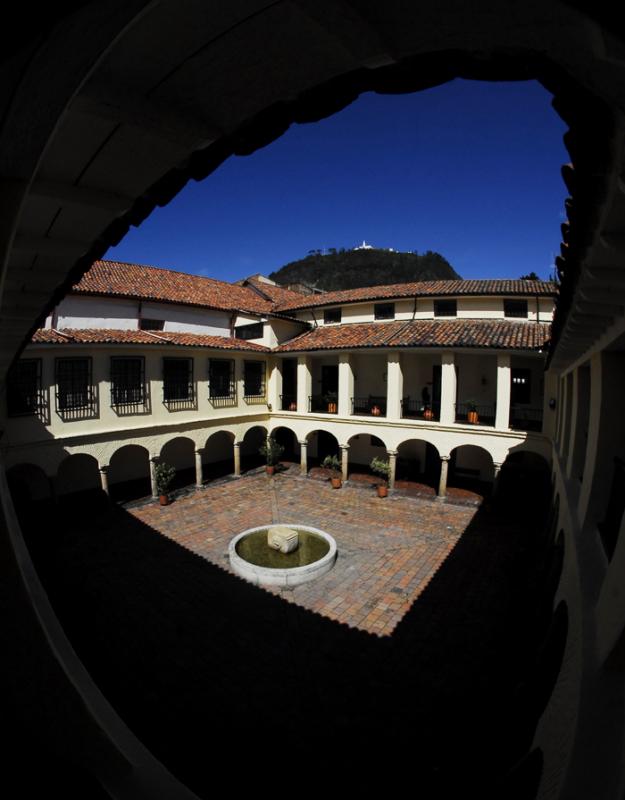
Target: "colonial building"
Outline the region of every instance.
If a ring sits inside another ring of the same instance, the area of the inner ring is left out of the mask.
[[[450,465],[453,477],[469,476],[491,485],[510,452],[534,452],[548,461],[555,416],[545,389],[544,367],[556,286],[548,282],[503,280],[420,282],[303,296],[256,277],[235,285],[202,277],[137,265],[102,261],[96,263],[53,310],[9,373],[6,396],[7,421],[3,449],[9,479],[17,496],[31,500],[100,488],[123,499],[155,492],[154,467],[159,460],[173,464],[179,472],[178,484],[203,482],[216,474],[240,474],[246,463],[252,463],[264,438],[272,431],[284,441],[289,456],[298,458],[303,472],[327,453],[341,454],[345,479],[352,466],[366,466],[373,456],[389,455],[392,486],[398,464],[405,477],[425,479],[445,496]]]

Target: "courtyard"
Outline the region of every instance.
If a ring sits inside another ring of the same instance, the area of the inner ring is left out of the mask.
[[[150,502],[127,508],[113,504],[65,511],[52,535],[30,530],[28,542],[51,602],[81,659],[122,717],[167,767],[203,798],[213,792],[216,766],[233,768],[233,754],[250,741],[240,785],[254,786],[257,774],[276,758],[276,748],[295,747],[299,758],[310,758],[321,741],[325,752],[340,753],[341,779],[364,783],[385,773],[390,786],[418,770],[425,797],[479,788],[482,796],[506,796],[505,776],[533,733],[534,717],[521,701],[519,691],[530,674],[545,628],[538,587],[541,571],[540,529],[485,505],[471,507],[398,494],[381,500],[370,486],[346,486],[336,491],[327,483],[299,476],[293,467],[272,478],[257,470],[238,480],[226,479],[182,495],[166,508]],[[288,590],[269,590],[248,584],[230,571],[227,556],[228,540],[243,529],[274,522],[313,525],[334,535],[340,552],[334,569],[318,581]],[[295,769],[296,763],[279,766],[283,775]]]

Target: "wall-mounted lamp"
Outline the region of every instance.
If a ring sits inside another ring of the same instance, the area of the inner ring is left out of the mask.
[[[550,398],[548,405],[551,410],[555,410],[556,406],[556,399],[552,397],[553,398]]]

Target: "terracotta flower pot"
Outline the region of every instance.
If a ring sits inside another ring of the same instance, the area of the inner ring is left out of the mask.
[[[470,424],[477,424],[479,420],[478,414],[477,411],[469,411],[467,414],[467,419]]]
[[[169,504],[169,496],[166,494],[160,494],[159,497],[159,502],[161,506],[164,506]]]
[[[423,413],[423,418],[427,420],[432,420],[434,417],[433,411],[430,409],[425,409]]]
[[[387,497],[388,493],[388,486],[385,484],[378,484],[376,488],[377,488],[377,491],[378,497],[383,498]]]
[[[297,409],[297,404],[294,402],[290,402],[288,410],[291,411],[296,411]]]
[[[266,471],[267,475],[271,476],[274,475],[276,469],[275,465],[267,465],[266,467]]]
[[[380,416],[381,414],[381,409],[376,405],[371,408],[371,414],[374,416]]]
[[[333,402],[329,402],[327,405],[327,412],[330,413],[336,413],[337,411],[337,403]]]
[[[342,484],[342,478],[333,476],[332,478],[331,476],[331,484],[334,489],[338,489],[341,488]]]

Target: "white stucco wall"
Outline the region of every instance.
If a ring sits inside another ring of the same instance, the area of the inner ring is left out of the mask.
[[[64,298],[56,309],[56,328],[63,328],[128,329],[136,330],[139,311],[139,305],[138,301],[116,298],[87,297],[71,295]]]

